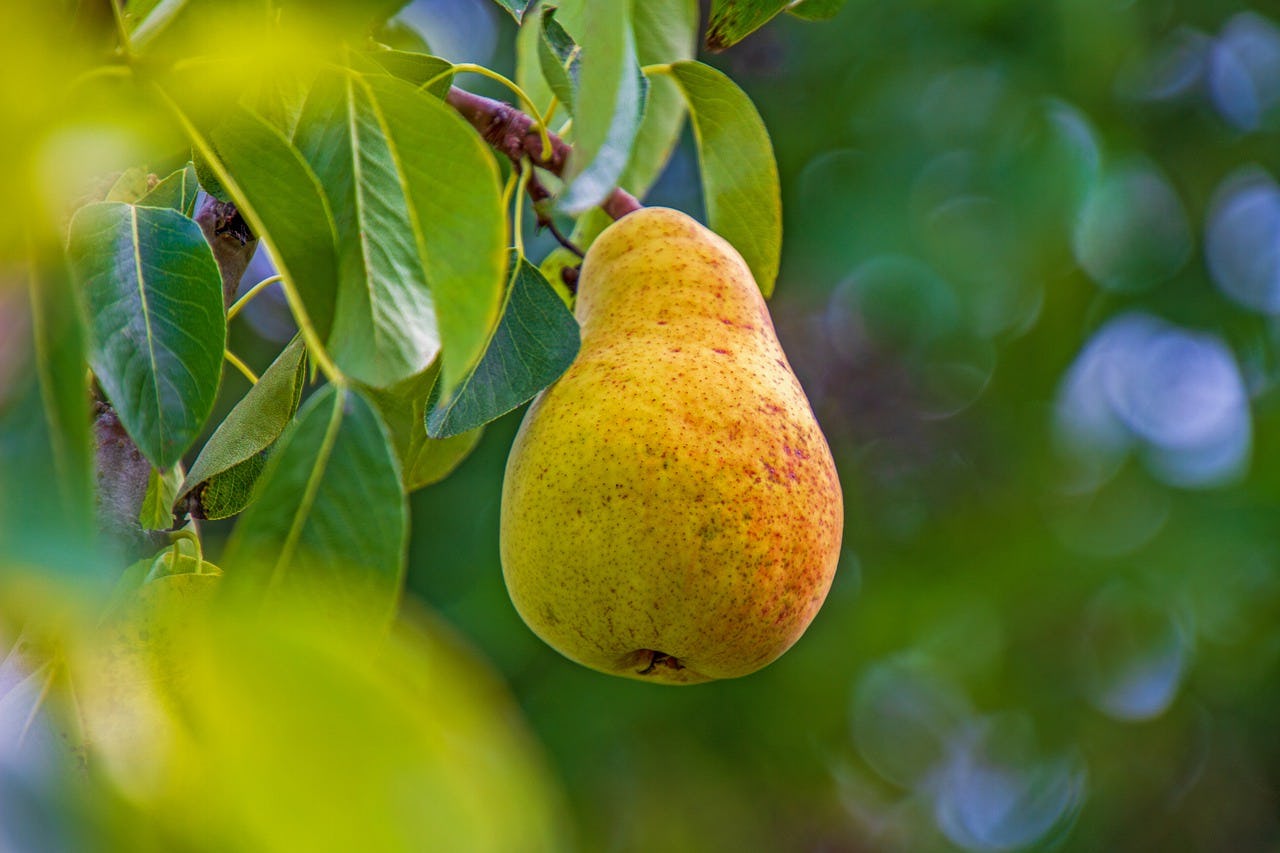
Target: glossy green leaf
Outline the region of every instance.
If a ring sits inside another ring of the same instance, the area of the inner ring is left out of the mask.
[[[403,112],[388,120],[384,99],[370,83],[378,78],[360,78],[346,72],[331,72],[316,80],[299,123],[295,142],[320,179],[334,211],[338,237],[339,281],[334,324],[330,340],[330,353],[344,372],[366,384],[384,386],[416,374],[434,360],[441,348],[434,305],[427,278],[426,235],[418,234],[417,210],[410,210],[406,193],[408,181],[423,179],[388,138],[387,121],[405,119]]]
[[[356,77],[355,86],[384,136],[386,157],[380,164],[393,172],[368,178],[387,199],[393,193],[385,184],[398,181],[411,230],[383,240],[402,239],[405,262],[417,264],[425,276],[443,347],[442,381],[445,389],[452,389],[480,358],[491,330],[498,320],[503,292],[508,224],[501,198],[501,179],[494,156],[472,127],[451,108],[403,81],[387,76]],[[410,305],[386,304],[383,298],[377,308],[385,316],[410,311]],[[406,277],[418,273],[409,267],[399,272]]]
[[[673,63],[669,70],[687,99],[694,128],[709,226],[741,252],[765,297],[772,294],[780,263],[782,222],[779,178],[770,137],[759,115],[747,95],[723,73],[696,61]]]
[[[226,333],[220,274],[200,228],[190,219],[173,210],[106,202],[83,207],[71,221],[68,253],[74,275],[82,289],[90,324],[89,363],[130,436],[153,465],[166,468],[176,463],[200,431],[214,404],[220,379]]]
[[[332,210],[315,174],[295,146],[277,128],[247,109],[236,107],[212,132],[204,133],[180,113],[198,155],[197,172],[204,162],[255,232],[268,247],[278,270],[299,296],[303,305],[291,307],[302,310],[320,337],[327,337],[332,326],[337,288],[337,259],[336,234]],[[202,175],[202,186],[208,187]]]
[[[813,21],[828,20],[835,17],[848,0],[801,0],[787,7],[787,12],[801,19]]]
[[[580,77],[581,52],[579,47],[565,29],[555,19],[556,7],[548,6],[543,9],[540,19],[540,36],[538,40],[538,55],[543,76],[551,90],[565,106],[571,115],[574,111],[574,105]]]
[[[493,0],[497,5],[512,15],[517,24],[521,23],[529,7],[533,5],[534,0]]]
[[[138,520],[144,530],[167,530],[174,527],[173,508],[182,479],[181,469],[176,466],[167,470],[151,469]]]
[[[177,170],[162,180],[152,189],[138,199],[137,203],[142,206],[165,207],[176,210],[187,216],[192,216],[199,187],[194,165],[189,163],[181,169]]]
[[[437,401],[427,414],[427,433],[436,439],[456,435],[489,422],[521,405],[557,379],[569,366],[578,352],[580,341],[578,324],[563,302],[536,267],[513,253],[513,276],[501,321],[480,363],[454,393]]]
[[[419,374],[385,389],[365,388],[366,394],[377,410],[387,428],[393,446],[400,461],[404,490],[410,492],[444,479],[465,459],[478,443],[482,430],[478,429],[447,439],[428,438],[425,424],[426,410],[439,374],[438,362]]]
[[[249,501],[248,489],[262,466],[260,455],[271,446],[287,427],[297,408],[306,380],[305,346],[300,337],[293,339],[230,412],[208,440],[193,464],[177,496],[180,499],[191,495],[194,501],[188,508],[197,518],[221,518],[238,513]]]
[[[422,87],[430,83],[426,90],[437,97],[445,98],[454,76],[448,72],[453,68],[452,63],[437,56],[398,50],[381,50],[368,53],[367,57],[373,60],[388,73],[417,87]]]
[[[639,68],[628,3],[597,3],[586,5],[583,22],[581,86],[575,99],[574,146],[565,175],[566,186],[560,199],[560,207],[569,214],[579,214],[599,204],[617,187],[629,160],[644,112],[647,83]]]
[[[721,51],[735,44],[765,24],[785,8],[791,0],[712,0],[705,42],[707,48],[712,51]]]
[[[374,409],[359,392],[328,385],[311,397],[300,411],[293,427],[280,439],[258,483],[254,501],[241,516],[222,559],[230,581],[243,591],[261,595],[278,588],[300,589],[323,598],[350,614],[377,613],[380,618],[391,617],[397,602],[405,565],[408,517],[398,462]]]

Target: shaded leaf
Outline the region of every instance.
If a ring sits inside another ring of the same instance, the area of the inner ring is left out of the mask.
[[[434,80],[426,90],[437,97],[445,98],[454,76],[446,73],[453,67],[449,61],[433,55],[396,50],[382,50],[368,53],[366,55],[393,76],[420,87]]]
[[[408,519],[398,463],[375,411],[359,392],[328,385],[311,397],[300,411],[295,424],[282,436],[257,485],[254,500],[238,521],[223,557],[230,584],[254,596],[280,589],[306,590],[349,614],[366,614],[369,607],[381,618],[389,618],[395,608],[404,571]]]
[[[672,64],[669,70],[687,98],[696,139],[709,226],[728,241],[742,254],[764,296],[771,296],[780,264],[782,223],[779,178],[770,138],[761,118],[746,94],[721,72],[699,62],[687,61]]]
[[[787,7],[787,12],[799,18],[812,21],[827,20],[834,18],[845,4],[847,0],[802,0]]]
[[[394,50],[423,54],[431,54],[431,48],[427,40],[419,30],[405,20],[398,18],[393,18],[376,28],[373,34],[375,41]]]
[[[203,166],[212,172],[242,216],[269,249],[280,274],[291,284],[303,303],[292,308],[303,311],[319,336],[326,338],[332,326],[337,287],[337,252],[334,219],[317,177],[293,144],[275,127],[245,108],[235,107],[227,118],[206,135],[184,113],[178,112],[198,154],[195,162],[198,174]],[[201,173],[200,181],[207,191],[216,195]]]
[[[574,146],[565,175],[566,185],[559,204],[566,213],[579,214],[596,206],[616,188],[630,158],[632,147],[644,113],[647,82],[639,69],[628,3],[589,3],[584,12],[583,35],[579,42],[583,48],[581,86],[575,99]]]
[[[435,439],[457,435],[489,422],[521,405],[557,379],[569,366],[578,352],[580,341],[578,324],[563,302],[536,267],[513,252],[513,276],[501,321],[479,364],[454,393],[437,401],[427,414],[427,433]]]
[[[195,495],[195,505],[190,508],[197,517],[222,518],[239,512],[249,501],[248,489],[262,466],[260,454],[272,445],[285,429],[296,411],[306,380],[306,349],[301,337],[295,337],[230,412],[208,440],[193,464],[177,496],[179,500],[203,486],[204,491]]]
[[[226,331],[220,275],[200,228],[190,219],[173,210],[106,202],[83,207],[71,221],[68,253],[74,275],[83,291],[90,324],[89,363],[130,436],[153,465],[164,468],[173,466],[197,436],[214,403],[220,378]]]
[[[173,527],[173,506],[183,478],[179,467],[162,470],[152,467],[150,473],[138,520],[144,530],[166,530]]]
[[[400,461],[404,491],[411,492],[443,479],[460,464],[477,444],[482,432],[478,429],[447,439],[428,438],[426,427],[426,410],[439,374],[438,362],[419,374],[385,389],[366,388],[366,393],[387,427],[392,444]]]
[[[170,174],[137,201],[140,206],[165,207],[176,210],[189,217],[193,215],[199,186],[194,166],[191,162],[185,166]]]
[[[551,90],[572,115],[579,82],[581,59],[581,51],[573,39],[555,19],[556,7],[548,6],[542,10],[540,35],[538,42],[538,55],[543,76]]]
[[[517,24],[520,24],[529,7],[536,1],[534,0],[493,0],[499,7],[510,13],[515,20]]]
[[[265,467],[266,451],[262,451],[209,478],[192,495],[187,505],[193,517],[214,520],[230,517],[239,513],[251,502],[255,484]]]
[[[787,6],[790,0],[712,0],[710,15],[705,40],[706,47],[712,51],[721,51],[735,44],[769,21]]]

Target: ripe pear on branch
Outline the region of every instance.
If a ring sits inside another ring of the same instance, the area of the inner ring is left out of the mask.
[[[836,567],[843,525],[842,494],[831,454],[806,397],[778,343],[766,305],[746,263],[730,244],[682,212],[647,207],[610,225],[589,248],[582,267],[575,312],[582,329],[581,351],[570,369],[531,404],[510,452],[505,475],[501,519],[501,554],[507,588],[522,618],[544,641],[571,659],[601,672],[666,683],[691,683],[747,675],[781,656],[805,631],[826,596]]]

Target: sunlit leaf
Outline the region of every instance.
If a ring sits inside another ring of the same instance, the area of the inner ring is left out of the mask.
[[[230,412],[208,440],[193,464],[177,495],[179,499],[190,495],[193,502],[188,508],[197,517],[217,519],[236,514],[248,504],[252,485],[263,464],[261,454],[270,447],[286,428],[297,408],[306,379],[305,346],[301,338],[294,338]]]
[[[643,117],[647,83],[639,68],[630,20],[630,3],[597,3],[586,6],[583,24],[581,86],[575,99],[574,146],[565,175],[566,185],[559,204],[567,213],[578,214],[599,204],[617,187],[631,155],[632,147]]]
[[[401,100],[404,96],[419,97],[400,82],[388,105],[370,82],[394,82],[336,72],[321,76],[312,89],[298,127],[296,143],[320,179],[334,211],[338,237],[339,285],[330,352],[345,374],[374,386],[386,386],[419,372],[435,359],[441,347],[434,305],[427,275],[426,234],[418,234],[418,211],[409,207],[405,186],[411,181],[423,181],[426,175],[412,171],[421,162],[410,164],[389,138],[388,121],[414,121]]]
[[[571,364],[578,351],[580,341],[578,324],[563,302],[536,267],[513,252],[513,276],[501,321],[480,362],[453,394],[436,402],[427,414],[427,433],[439,438],[457,435],[489,422],[529,400],[559,377]]]
[[[199,187],[194,165],[189,162],[186,166],[172,173],[157,184],[136,202],[141,206],[164,207],[176,210],[187,216],[192,216]]]
[[[449,72],[453,66],[447,60],[432,55],[396,50],[371,51],[367,56],[392,75],[421,88],[430,82],[427,91],[441,98],[445,97],[454,77]]]
[[[237,107],[207,135],[194,125],[185,114],[180,114],[199,156],[216,177],[247,222],[268,247],[280,273],[299,295],[305,315],[320,337],[326,337],[332,325],[337,286],[337,254],[334,218],[318,180],[300,153],[278,129],[250,111]],[[201,159],[196,160],[197,171],[201,168]]]
[[[359,392],[328,385],[311,397],[299,412],[295,425],[281,437],[257,485],[254,500],[241,516],[222,559],[231,583],[244,594],[265,594],[286,587],[316,595],[358,620],[389,617],[397,602],[404,569],[408,519],[398,462],[375,411]]]
[[[135,203],[150,191],[149,175],[146,169],[139,167],[130,167],[120,175],[109,189],[103,201]]]
[[[371,76],[357,78],[354,85],[384,137],[386,158],[381,164],[394,171],[375,180],[399,182],[411,231],[398,236],[407,242],[405,258],[424,272],[443,347],[442,383],[446,390],[454,387],[479,358],[500,311],[505,270],[507,221],[501,200],[501,181],[494,155],[469,124],[444,103],[393,77]],[[382,313],[410,310],[405,306],[378,304]],[[411,268],[400,272],[409,277]]]
[[[733,245],[742,254],[765,297],[771,295],[779,268],[782,224],[779,178],[769,134],[748,96],[724,74],[702,63],[688,61],[671,64],[671,74],[687,98],[696,139],[709,226]]]
[[[211,252],[197,224],[173,210],[106,202],[83,207],[71,221],[68,253],[74,275],[83,291],[90,324],[89,361],[99,382],[133,440],[153,465],[166,468],[177,462],[199,432],[215,401],[221,370],[226,331],[220,276]]]
[[[740,41],[770,20],[787,6],[790,0],[712,0],[705,42],[707,48],[712,51],[724,50]]]

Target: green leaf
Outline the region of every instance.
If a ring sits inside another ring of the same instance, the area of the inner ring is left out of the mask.
[[[565,106],[569,113],[573,114],[580,73],[581,51],[573,39],[555,19],[556,7],[549,6],[542,9],[540,35],[538,41],[538,54],[543,76],[551,90]]]
[[[684,97],[673,79],[659,75],[650,79],[643,120],[632,147],[631,156],[618,184],[639,197],[643,197],[666,165],[679,138],[686,108]],[[641,65],[662,65],[693,58],[697,40],[698,6],[696,0],[648,0],[634,5],[632,13],[637,56]],[[538,21],[532,20],[521,30],[517,40],[517,79],[537,104],[545,108],[552,94],[539,70],[539,44],[541,33]],[[578,218],[573,234],[574,243],[585,248],[612,220],[596,207]],[[583,0],[561,0],[554,19],[571,35],[582,30]],[[558,253],[568,260],[568,252]]]
[[[382,76],[356,77],[356,89],[384,136],[386,158],[376,165],[393,171],[375,180],[399,182],[411,231],[397,235],[405,242],[403,258],[424,273],[443,346],[442,382],[445,390],[452,389],[479,359],[500,312],[505,273],[508,224],[501,198],[501,178],[493,154],[472,127],[450,107],[401,80]],[[386,281],[384,289],[372,295],[382,316],[409,311],[410,305],[386,304],[388,294],[397,300],[406,287],[395,289]],[[388,199],[393,192],[383,184],[376,187]],[[398,273],[407,277],[418,274],[410,266]],[[385,370],[380,378],[395,374],[407,375],[399,371]]]
[[[496,4],[506,11],[510,13],[515,20],[517,24],[520,24],[529,7],[533,4],[534,0],[493,0]]]
[[[179,115],[197,151],[196,170],[200,171],[202,159],[259,238],[267,245],[278,270],[302,300],[300,308],[319,336],[325,338],[332,327],[337,287],[337,254],[334,218],[317,177],[294,145],[275,127],[245,108],[237,107],[209,134],[199,130],[179,108]],[[210,190],[203,175],[200,183]]]
[[[578,352],[580,341],[578,324],[563,302],[536,267],[512,252],[513,276],[501,321],[482,359],[472,374],[448,397],[439,399],[427,414],[427,433],[435,439],[457,435],[489,422],[521,405],[557,379],[570,365]]]
[[[149,192],[149,174],[146,169],[139,167],[130,167],[119,176],[108,191],[103,200],[130,203],[135,203]]]
[[[673,62],[669,71],[681,88],[688,103],[696,139],[709,226],[741,252],[765,297],[771,296],[780,264],[782,223],[779,178],[770,138],[761,118],[746,94],[721,72],[697,61]]]
[[[173,527],[173,507],[182,479],[180,467],[163,470],[151,467],[147,487],[139,514],[139,522],[144,530],[167,530]]]
[[[193,215],[195,203],[199,187],[194,165],[189,163],[184,167],[170,174],[137,201],[140,206],[167,207],[178,211],[189,217]]]
[[[178,500],[193,494],[194,504],[187,508],[200,518],[221,518],[238,513],[249,501],[249,490],[262,466],[261,456],[285,430],[298,406],[306,380],[306,349],[301,337],[296,337],[280,354],[230,412],[205,444],[192,466],[177,496]]]
[[[428,283],[427,235],[418,233],[418,211],[409,207],[406,190],[409,182],[426,179],[411,151],[402,153],[389,138],[388,122],[415,122],[403,99],[426,100],[400,81],[333,72],[316,80],[298,126],[296,143],[321,180],[335,213],[339,252],[339,289],[329,351],[345,373],[369,385],[384,386],[416,374],[434,360],[441,347],[432,293]],[[389,96],[379,92],[374,83],[388,83],[400,87]],[[418,188],[421,194],[429,194],[429,187]]]
[[[420,31],[403,19],[393,18],[374,29],[373,37],[376,42],[398,51],[404,51],[421,54],[431,54],[431,48],[427,40]]]
[[[801,0],[787,8],[787,12],[799,18],[812,21],[827,20],[834,18],[845,4],[847,0]]]
[[[42,432],[49,449],[49,467],[42,473],[52,480],[52,487],[40,490],[56,500],[57,512],[50,515],[62,521],[63,535],[88,544],[94,527],[94,448],[85,379],[86,349],[85,333],[81,316],[81,299],[72,283],[66,265],[59,259],[57,263],[31,264],[30,293],[35,369],[38,376],[44,420]],[[3,501],[3,489],[0,489],[0,505]]]
[[[186,509],[193,517],[214,520],[231,517],[241,512],[252,500],[254,487],[266,464],[266,451],[262,451],[207,479],[199,489],[189,497]]]
[[[453,67],[452,63],[437,56],[397,50],[379,50],[364,55],[373,60],[389,74],[410,83],[419,88],[434,80],[426,91],[442,99],[446,96],[454,75],[448,73]]]
[[[706,47],[713,52],[723,50],[735,44],[765,24],[786,7],[791,0],[712,0],[711,9],[705,40]]]
[[[213,407],[220,377],[226,333],[220,274],[200,228],[190,219],[173,210],[106,202],[83,207],[71,221],[68,251],[73,274],[83,290],[90,323],[89,363],[126,429],[144,455],[157,467],[173,467],[198,434]]]
[[[329,385],[314,394],[301,409],[293,427],[279,441],[255,490],[255,499],[237,522],[223,559],[229,582],[248,594],[265,594],[274,590],[301,589],[335,604],[343,613],[364,614],[369,607],[384,619],[394,613],[404,572],[409,518],[398,463],[375,411],[359,392]]]
[[[575,99],[574,145],[565,176],[566,185],[559,205],[567,213],[576,215],[598,205],[616,188],[625,169],[644,113],[647,82],[639,69],[628,3],[596,3],[587,5],[584,14],[583,54],[581,77],[582,85]]]
[[[632,156],[619,184],[638,196],[644,196],[665,167],[679,138],[685,114],[685,101],[673,80],[659,76],[650,80],[644,118],[633,146]],[[695,58],[699,7],[696,0],[648,0],[634,5],[633,19],[638,59],[642,65],[666,64]]]
[[[478,429],[447,439],[429,438],[425,427],[426,410],[439,374],[438,361],[419,374],[385,389],[365,388],[366,394],[378,411],[388,429],[392,444],[400,461],[405,493],[420,489],[445,478],[465,459],[478,443],[482,430]]]

